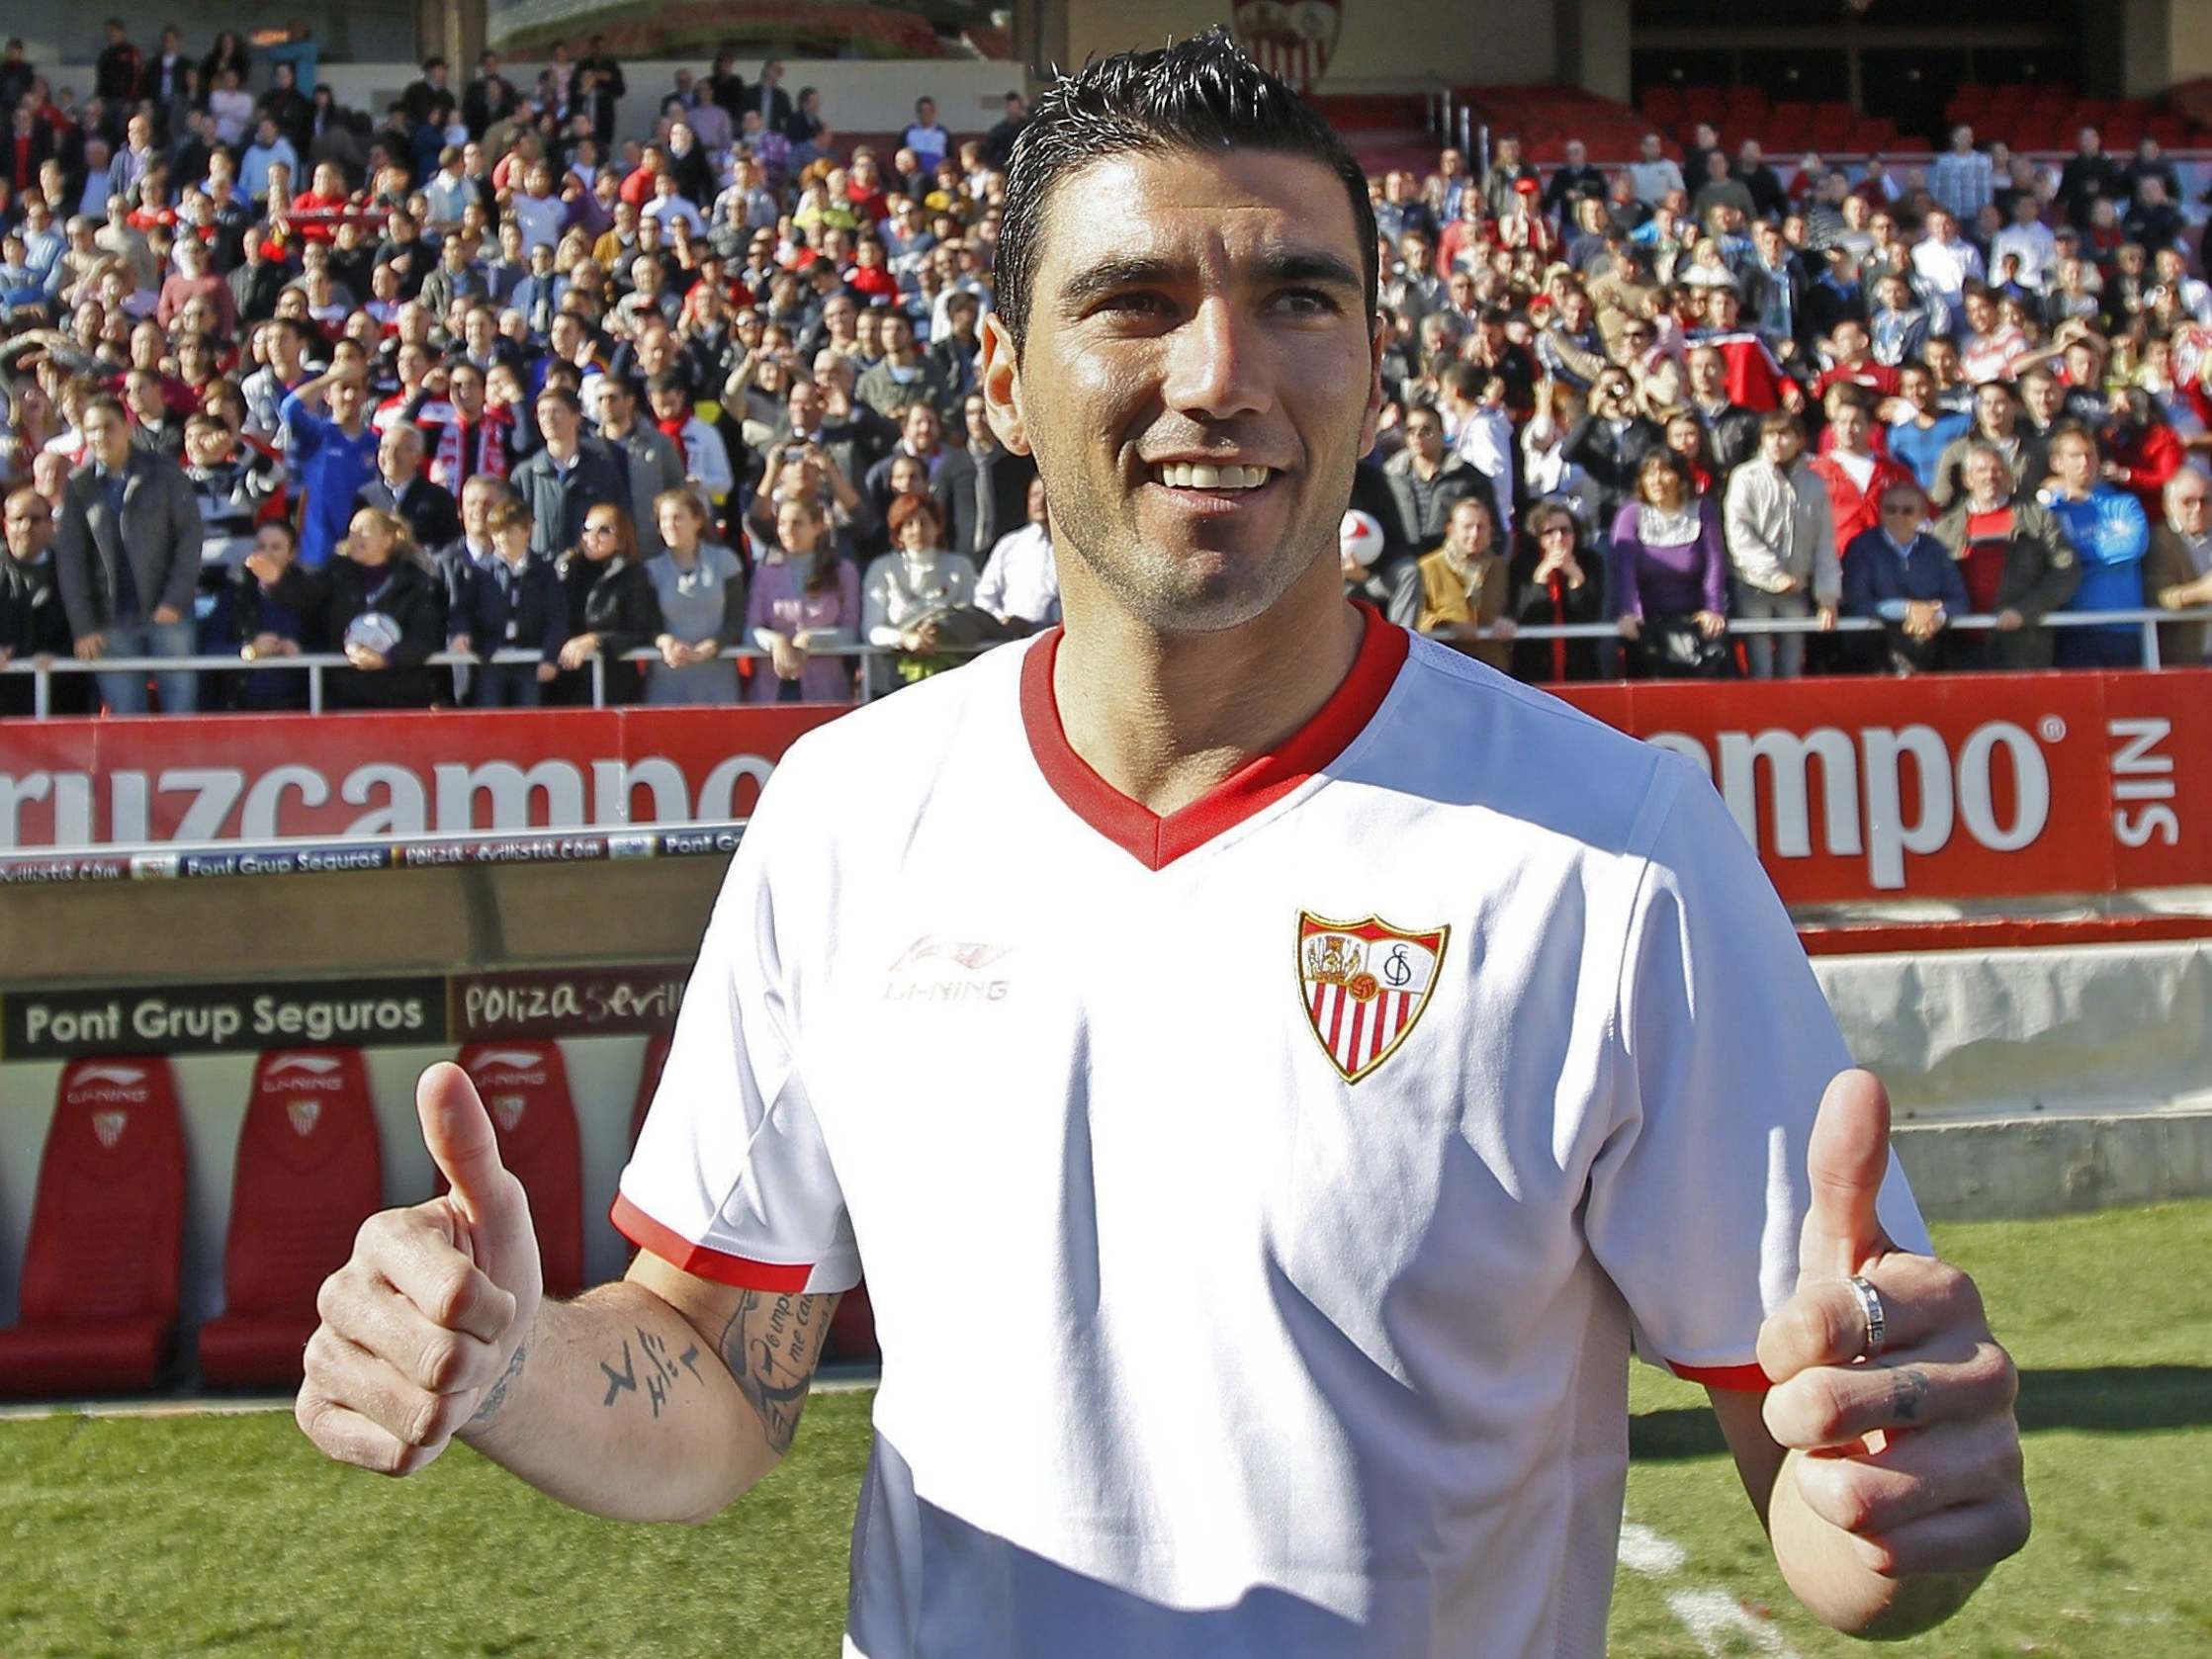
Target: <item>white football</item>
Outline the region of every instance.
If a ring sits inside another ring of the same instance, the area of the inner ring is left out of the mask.
[[[1364,568],[1371,568],[1382,552],[1385,539],[1382,527],[1372,515],[1354,508],[1346,512],[1340,525],[1340,550]]]

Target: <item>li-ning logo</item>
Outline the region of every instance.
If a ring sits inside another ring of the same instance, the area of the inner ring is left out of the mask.
[[[1011,948],[970,941],[948,940],[925,933],[889,966],[883,1000],[944,1004],[1002,1001],[1009,995],[1010,982],[1003,978],[984,978],[984,972],[1010,953]]]
[[[348,1084],[343,1072],[344,1062],[334,1056],[310,1053],[291,1053],[274,1059],[268,1066],[264,1075],[267,1082],[280,1086],[284,1092],[310,1091],[333,1093],[343,1091]],[[305,1136],[310,1129],[303,1128],[300,1132]]]

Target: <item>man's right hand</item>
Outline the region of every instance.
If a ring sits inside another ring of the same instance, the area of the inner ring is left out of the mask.
[[[351,1260],[323,1283],[316,1302],[322,1323],[308,1344],[295,1418],[309,1438],[331,1458],[390,1475],[407,1475],[429,1464],[463,1427],[487,1425],[501,1404],[537,1316],[542,1294],[541,1263],[524,1189],[500,1162],[490,1120],[467,1073],[448,1062],[429,1067],[418,1084],[417,1106],[426,1145],[451,1190],[420,1205],[378,1213],[362,1226]]]
[[[75,639],[72,652],[78,659],[86,661],[96,660],[104,655],[106,648],[105,636],[96,632]]]

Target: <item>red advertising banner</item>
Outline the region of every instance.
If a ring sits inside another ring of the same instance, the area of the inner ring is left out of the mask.
[[[2212,669],[2156,672],[1566,687],[1563,696],[1596,717],[1689,756],[1722,792],[1788,903],[2088,894],[2212,881]],[[563,830],[713,822],[746,816],[776,759],[801,733],[845,711],[809,707],[250,717],[0,723],[0,851],[96,852],[108,846]]]

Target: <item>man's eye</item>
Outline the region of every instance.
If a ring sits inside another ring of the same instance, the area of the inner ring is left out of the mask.
[[[1322,315],[1333,314],[1340,308],[1333,297],[1321,291],[1313,289],[1286,290],[1279,299],[1296,315]]]
[[[1099,310],[1137,315],[1150,315],[1162,313],[1168,304],[1162,296],[1145,292],[1132,292],[1110,296],[1101,303]]]

